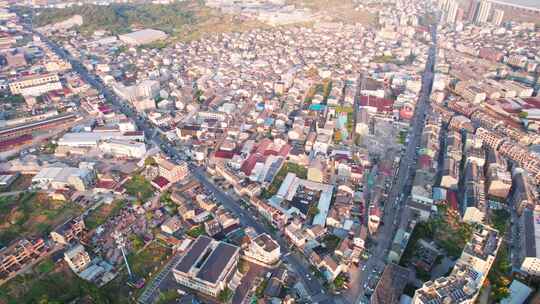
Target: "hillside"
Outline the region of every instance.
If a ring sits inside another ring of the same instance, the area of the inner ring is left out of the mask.
[[[155,28],[166,32],[175,40],[186,40],[195,39],[206,33],[238,31],[243,31],[258,27],[264,27],[263,23],[251,20],[242,20],[230,15],[225,15],[205,6],[199,1],[187,1],[167,5],[151,4],[114,4],[106,6],[88,5],[79,6],[62,9],[46,9],[36,12],[33,19],[34,25],[38,27],[65,20],[76,14],[83,16],[84,23],[78,30],[84,35],[90,35],[98,29],[107,30],[114,34],[119,34],[128,32],[135,28]]]
[[[349,23],[373,24],[375,17],[374,15],[362,9],[356,9],[357,5],[351,0],[288,0],[288,3],[300,7],[310,8],[315,14],[321,18],[321,20],[342,22]]]

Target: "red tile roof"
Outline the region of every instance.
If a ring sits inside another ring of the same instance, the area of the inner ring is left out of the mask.
[[[234,153],[233,151],[229,151],[219,150],[214,153],[214,157],[218,158],[231,159],[233,158],[235,154]]]
[[[29,142],[33,139],[32,135],[29,134],[25,135],[3,141],[0,141],[0,150],[10,149],[11,148],[15,146],[21,145]]]
[[[459,205],[456,193],[454,191],[450,190],[447,193],[447,200],[448,202],[450,207],[455,210],[459,210]]]
[[[99,180],[96,184],[95,188],[107,189],[111,189],[111,190],[115,188],[116,184],[117,183],[111,180]]]
[[[282,146],[279,152],[279,155],[285,158],[289,153],[292,148],[289,144],[286,144]]]
[[[378,113],[379,112],[391,112],[393,109],[394,100],[391,99],[381,98],[370,96],[361,96],[360,99],[360,106],[369,106],[377,108]]]
[[[244,162],[242,165],[240,170],[245,174],[249,176],[251,173],[259,158],[259,157],[256,153],[252,153]]]
[[[152,182],[160,188],[162,189],[170,183],[170,181],[164,177],[160,176],[159,176],[152,180]]]
[[[431,167],[432,161],[431,157],[430,157],[427,155],[421,155],[420,157],[419,155],[418,161],[420,165],[420,168],[426,169]]]

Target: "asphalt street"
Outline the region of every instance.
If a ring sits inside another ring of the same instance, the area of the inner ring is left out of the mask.
[[[416,162],[416,149],[419,144],[429,103],[433,78],[433,70],[435,62],[436,46],[436,28],[432,27],[433,44],[429,49],[428,61],[422,79],[422,88],[413,119],[409,142],[405,154],[402,156],[399,169],[388,198],[389,203],[397,201],[397,207],[384,211],[383,220],[384,224],[378,233],[377,244],[366,264],[366,270],[356,269],[363,272],[360,278],[357,302],[362,303],[366,302],[363,285],[374,268],[386,263],[385,258],[389,247],[396,230],[396,225],[392,225],[396,216],[400,214],[406,198],[410,190]],[[281,247],[284,262],[291,266],[295,270],[310,296],[310,302],[314,303],[330,299],[335,303],[346,302],[342,296],[331,296],[326,294],[322,285],[310,272],[309,268],[303,263],[302,259],[295,254],[290,254],[287,242],[280,236],[261,223],[256,216],[241,207],[235,199],[213,184],[203,168],[190,163],[190,168],[194,177],[206,187],[211,190],[219,201],[239,218],[242,224],[251,226],[259,233],[265,232],[271,235],[277,240]],[[178,149],[167,142],[162,141],[145,118],[141,117],[129,106],[121,101],[100,81],[86,70],[78,60],[70,56],[61,48],[40,33],[33,32],[61,57],[68,60],[74,69],[84,80],[97,89],[106,98],[125,114],[135,120],[140,129],[144,131],[150,142],[156,142],[168,155],[178,157],[183,156],[184,152]]]
[[[212,183],[203,169],[193,164],[189,164],[192,173],[195,178],[214,193],[216,197],[225,207],[238,216],[242,224],[251,226],[259,233],[265,232],[273,236],[280,244],[284,262],[288,264],[295,270],[310,296],[311,302],[315,303],[321,301],[325,300],[329,297],[324,292],[324,288],[320,282],[311,274],[309,269],[300,260],[297,256],[289,253],[287,242],[280,236],[274,233],[260,223],[256,217],[240,207],[237,201]],[[61,48],[45,36],[37,32],[33,32],[43,41],[58,55],[62,58],[68,60],[71,64],[73,69],[87,82],[95,88],[106,98],[112,102],[114,106],[122,111],[125,115],[134,119],[140,129],[144,131],[145,135],[150,142],[156,142],[168,155],[179,157],[184,155],[184,152],[179,150],[168,142],[163,142],[156,134],[153,130],[154,129],[146,119],[140,116],[129,106],[125,103],[121,102],[116,96],[93,75],[90,74],[78,60],[69,55]]]
[[[436,56],[436,26],[432,26],[431,30],[432,38],[432,44],[428,50],[428,57],[422,79],[422,87],[410,128],[408,145],[404,154],[401,158],[398,171],[387,199],[387,206],[384,211],[382,222],[386,223],[380,227],[376,237],[377,245],[366,262],[364,269],[359,277],[358,296],[356,303],[368,303],[368,297],[365,295],[366,291],[365,285],[368,281],[371,275],[374,275],[380,269],[380,265],[385,265],[389,247],[397,230],[399,220],[394,223],[397,215],[401,214],[407,198],[411,191],[416,167],[417,147],[419,147],[427,113],[429,109],[429,101],[433,84],[433,75]]]

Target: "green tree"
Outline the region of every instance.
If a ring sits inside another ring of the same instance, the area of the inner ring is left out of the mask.
[[[145,166],[152,166],[156,165],[156,162],[154,158],[152,157],[147,157],[144,162]]]
[[[313,217],[317,215],[320,211],[316,205],[311,205],[310,208],[309,208],[307,213],[308,217]]]
[[[225,303],[229,302],[232,297],[233,294],[232,291],[227,287],[219,293],[218,298],[218,299],[221,303]]]

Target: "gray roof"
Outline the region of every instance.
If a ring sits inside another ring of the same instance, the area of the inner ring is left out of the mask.
[[[220,242],[218,246],[214,249],[202,267],[197,275],[197,277],[203,280],[213,283],[217,282],[224,269],[231,259],[233,259],[239,250],[239,248],[233,245],[222,242]]]
[[[200,236],[193,244],[189,250],[185,254],[175,269],[185,273],[189,272],[192,267],[199,259],[199,257],[203,255],[207,248],[210,244],[212,240],[211,238],[204,236]]]

